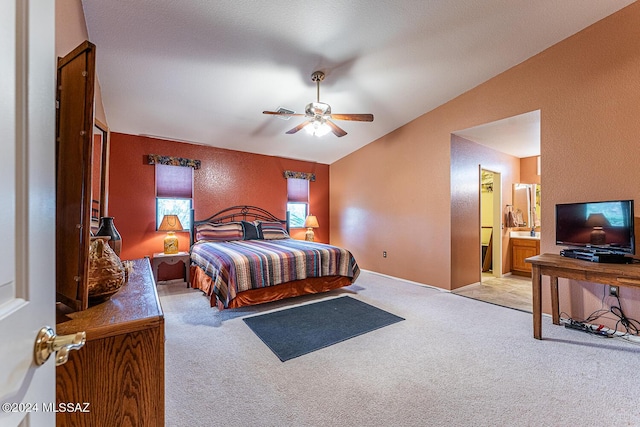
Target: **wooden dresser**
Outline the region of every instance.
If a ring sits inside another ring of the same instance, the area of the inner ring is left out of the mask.
[[[58,304],[57,335],[66,335],[85,330],[87,340],[85,346],[79,350],[70,352],[68,362],[56,368],[56,396],[58,406],[68,403],[77,404],[89,403],[87,412],[58,412],[56,418],[57,426],[164,426],[164,318],[148,258],[133,260],[133,270],[127,283],[108,300],[83,311],[65,313],[62,305]]]

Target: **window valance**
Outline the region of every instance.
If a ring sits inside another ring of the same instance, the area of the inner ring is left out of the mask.
[[[298,179],[303,179],[308,180],[312,182],[315,182],[316,178],[315,174],[312,173],[298,172],[286,170],[284,172],[284,177],[287,179],[291,178]]]
[[[201,161],[197,160],[170,156],[163,156],[155,154],[148,154],[148,164],[158,164],[174,166],[192,167],[195,171],[201,167]]]

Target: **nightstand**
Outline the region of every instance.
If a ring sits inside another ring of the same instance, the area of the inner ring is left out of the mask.
[[[154,253],[152,260],[152,268],[155,281],[158,282],[158,268],[160,264],[165,263],[171,265],[175,264],[179,262],[184,262],[185,272],[184,277],[188,287],[190,285],[189,281],[190,265],[190,254],[187,252],[179,252],[176,254],[166,254],[161,252],[159,253]]]

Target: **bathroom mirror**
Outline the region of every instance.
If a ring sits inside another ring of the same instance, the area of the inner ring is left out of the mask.
[[[513,186],[513,192],[512,196],[513,204],[513,211],[516,213],[515,218],[521,218],[520,222],[515,225],[519,227],[530,227],[534,226],[538,227],[540,224],[541,201],[540,200],[540,184],[533,184],[515,183]]]

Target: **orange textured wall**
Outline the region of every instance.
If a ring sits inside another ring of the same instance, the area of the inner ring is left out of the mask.
[[[451,252],[466,242],[452,238],[451,222],[452,208],[457,202],[451,198],[450,159],[451,134],[455,131],[536,110],[541,110],[541,184],[545,193],[542,201],[541,252],[558,253],[561,248],[554,244],[554,208],[556,203],[586,200],[629,198],[640,204],[640,145],[638,141],[640,132],[640,2],[629,6],[424,115],[331,165],[331,198],[332,240],[353,250],[365,268],[447,289],[451,288],[452,270],[461,266],[452,264]],[[561,284],[561,309],[578,318],[599,308],[604,286],[592,284],[570,287]],[[624,288],[621,292],[629,312],[640,318],[640,291]],[[545,285],[543,298],[546,312],[550,308],[548,290]],[[386,260],[380,256],[384,247],[393,249]]]
[[[541,177],[538,173],[538,156],[533,156],[520,159],[520,177],[518,182],[526,184],[541,184]]]
[[[118,133],[111,133],[109,215],[115,217],[114,222],[123,239],[121,258],[132,259],[144,257],[163,250],[164,233],[155,232],[155,167],[147,164],[147,154],[153,154],[198,159],[203,163],[201,169],[194,171],[194,207],[196,220],[205,218],[225,208],[235,205],[255,205],[263,208],[282,218],[286,218],[287,188],[283,171],[288,170],[315,173],[316,181],[310,183],[310,209],[318,218],[320,228],[315,230],[316,241],[329,242],[329,165],[293,160],[197,145]],[[189,233],[178,233],[180,250],[186,251],[189,247]],[[294,229],[291,234],[295,238],[304,238],[305,229]]]

